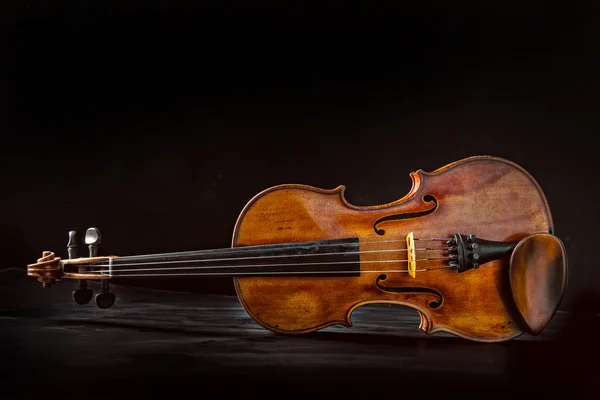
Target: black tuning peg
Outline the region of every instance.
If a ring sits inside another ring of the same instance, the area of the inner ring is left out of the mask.
[[[107,280],[103,280],[102,283],[101,293],[96,295],[96,303],[99,308],[103,309],[107,309],[113,306],[116,298],[115,294],[109,291],[109,285]]]
[[[96,295],[96,303],[99,308],[103,309],[107,309],[113,306],[115,302],[116,297],[114,293],[108,292],[110,293],[101,293]]]
[[[91,300],[93,296],[93,291],[87,287],[85,280],[81,280],[79,289],[73,291],[73,298],[76,303],[80,305],[84,305],[89,303]]]
[[[86,280],[80,280],[78,289],[72,292],[73,299],[77,304],[82,305],[88,304],[91,300],[93,296],[93,291],[87,287],[87,283]],[[67,246],[69,259],[77,258],[77,252],[78,248],[76,231],[69,231],[68,238],[69,238]]]

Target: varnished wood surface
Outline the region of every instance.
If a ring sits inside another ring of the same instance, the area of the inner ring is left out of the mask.
[[[558,307],[563,296],[567,283],[567,259],[563,242],[555,236],[548,234],[536,234],[522,240],[516,247],[511,257],[509,273],[513,298],[523,320],[532,334],[539,334],[550,320]]]
[[[324,267],[336,270],[319,269],[318,274],[304,270],[298,264],[290,263],[291,268],[276,274],[258,273],[249,267],[261,269],[261,265],[240,265],[239,275],[233,270],[235,288],[242,306],[258,324],[277,333],[304,334],[337,325],[351,327],[353,310],[368,304],[395,304],[414,308],[420,317],[419,327],[428,334],[444,332],[475,341],[498,342],[513,339],[526,332],[538,334],[552,317],[564,292],[564,284],[549,299],[545,290],[517,291],[518,307],[515,303],[514,281],[509,284],[509,253],[492,261],[482,261],[481,268],[469,269],[461,262],[461,273],[448,266],[450,257],[445,242],[456,234],[471,235],[497,242],[516,242],[533,234],[547,234],[554,231],[550,210],[543,192],[533,177],[519,165],[501,158],[488,156],[474,156],[451,163],[431,172],[420,170],[410,173],[414,186],[403,198],[388,204],[358,207],[348,202],[344,196],[344,186],[329,190],[303,185],[278,185],[259,193],[243,209],[234,228],[233,247],[287,244],[302,242],[318,243],[349,239],[358,244],[360,274],[343,270],[345,262],[320,262]],[[51,283],[60,277],[41,275],[57,268],[46,264],[55,254],[45,250],[44,257],[28,267],[30,274]],[[126,268],[117,271],[117,276],[147,276],[145,267],[132,272]],[[405,243],[414,248],[413,237],[420,247],[414,255],[418,266],[407,258]],[[202,270],[206,276],[215,274],[212,268]],[[164,279],[168,274],[154,274],[155,279]],[[539,299],[523,306],[533,296]],[[341,270],[327,264],[341,264]],[[535,271],[546,267],[537,265]],[[532,324],[532,318],[541,320]],[[332,247],[331,252],[341,252]]]
[[[447,334],[428,336],[417,328],[419,317],[414,310],[400,306],[370,305],[355,310],[353,330],[334,326],[309,335],[280,335],[261,328],[248,316],[235,297],[177,293],[113,286],[117,296],[115,308],[100,311],[95,305],[79,306],[71,302],[70,293],[76,282],[67,282],[50,289],[41,290],[38,283],[26,277],[23,270],[0,271],[0,345],[2,376],[0,397],[4,399],[27,399],[54,395],[63,399],[82,398],[133,398],[177,395],[189,399],[190,391],[201,398],[341,398],[406,396],[480,398],[550,398],[576,394],[583,398],[596,398],[600,376],[595,355],[600,350],[596,342],[600,318],[593,315],[578,316],[560,311],[540,336],[523,336],[509,342],[492,344],[473,343]]]
[[[478,156],[461,160],[430,172],[419,170],[410,174],[414,185],[405,197],[389,204],[360,207],[348,203],[344,197],[344,187],[328,190],[300,185],[284,185],[268,189],[251,200],[240,216],[234,235],[233,245],[253,245],[357,237],[361,240],[361,250],[378,250],[391,247],[387,240],[402,240],[412,231],[416,238],[449,237],[456,233],[471,234],[493,241],[517,241],[534,233],[551,231],[553,226],[551,213],[543,192],[532,176],[519,166],[507,160],[486,156]],[[421,272],[414,278],[405,273],[390,272],[382,283],[391,290],[383,290],[375,283],[380,274],[364,273],[355,278],[276,278],[246,277],[236,278],[236,290],[246,310],[259,324],[273,331],[285,333],[306,333],[334,325],[351,326],[351,313],[361,305],[379,303],[407,305],[416,309],[421,317],[420,327],[428,333],[447,332],[472,340],[490,342],[509,340],[521,335],[525,330],[512,300],[508,279],[508,258],[487,263],[479,269],[460,274],[451,269]],[[391,253],[366,253],[361,256],[362,270],[382,269],[382,265],[367,262],[396,259],[399,255]],[[429,195],[438,200],[437,210],[428,215],[409,219],[385,221],[375,226],[376,222],[391,215],[426,211],[432,208],[432,202],[425,201]],[[413,292],[397,293],[394,288],[427,288],[438,294]],[[387,263],[387,269],[407,269],[403,263]],[[448,263],[441,261],[416,267],[440,267]],[[422,252],[419,257],[434,257],[440,253]],[[441,306],[434,308],[431,302],[441,300]],[[385,229],[385,235],[378,235],[376,229]],[[397,248],[406,248],[400,242]]]

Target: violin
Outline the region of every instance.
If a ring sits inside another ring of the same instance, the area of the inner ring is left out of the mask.
[[[250,317],[264,328],[282,334],[310,333],[333,325],[352,326],[351,313],[359,306],[377,303],[403,305],[417,310],[420,317],[420,329],[429,334],[444,332],[477,342],[499,342],[513,339],[523,334],[540,335],[555,314],[567,286],[567,258],[564,243],[555,235],[550,208],[542,189],[528,172],[510,160],[489,156],[474,156],[451,163],[431,172],[420,170],[410,173],[412,188],[403,198],[384,205],[355,206],[344,198],[345,185],[329,190],[298,184],[287,184],[271,187],[254,196],[242,210],[234,227],[231,247],[193,251],[124,256],[102,256],[97,254],[101,236],[97,228],[89,228],[84,239],[90,250],[90,257],[76,257],[76,232],[69,232],[68,259],[62,259],[48,250],[33,264],[27,265],[27,273],[48,287],[64,279],[79,279],[79,289],[74,292],[74,300],[80,304],[87,304],[94,296],[85,281],[101,281],[101,292],[96,295],[96,304],[103,309],[114,305],[115,295],[109,291],[109,281],[140,277],[162,279],[175,278],[232,277],[238,299]]]

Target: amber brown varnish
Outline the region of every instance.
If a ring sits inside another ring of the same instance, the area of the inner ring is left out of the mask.
[[[303,185],[281,185],[261,192],[251,200],[241,213],[234,232],[233,246],[306,241],[353,237],[359,237],[361,250],[390,249],[393,242],[374,244],[365,242],[403,239],[407,233],[414,232],[415,238],[448,237],[455,233],[474,234],[485,239],[497,241],[517,241],[533,233],[550,231],[552,226],[550,210],[539,186],[529,174],[516,164],[500,158],[481,156],[462,160],[432,172],[418,171],[410,173],[414,186],[405,197],[389,204],[363,207],[350,204],[344,198],[344,185],[330,191]],[[442,294],[443,302],[439,308],[431,309],[428,303],[436,297],[426,293],[396,293],[383,291],[376,286],[377,273],[363,273],[357,277],[238,277],[233,280],[242,305],[253,319],[266,328],[279,333],[308,333],[336,324],[351,326],[351,311],[362,305],[374,303],[400,304],[416,309],[421,317],[421,329],[428,333],[443,331],[474,340],[491,342],[511,339],[523,333],[510,293],[507,258],[460,274],[451,269],[417,272],[415,279],[404,273],[387,273],[387,279],[380,283],[388,287],[420,287],[433,289]],[[432,195],[440,201],[437,210],[430,215],[406,220],[383,222],[377,226],[386,231],[382,237],[375,232],[373,223],[385,215],[427,210],[433,205],[423,201],[424,195]],[[406,258],[406,254],[396,253],[367,253],[361,255],[361,270],[406,269],[406,263],[383,263],[369,264],[367,261]],[[417,269],[444,266],[447,262],[417,263]],[[418,252],[418,256],[440,256],[441,252]],[[397,248],[406,248],[405,242],[396,242]]]

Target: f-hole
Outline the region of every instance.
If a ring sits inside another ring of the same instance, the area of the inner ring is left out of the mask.
[[[388,215],[380,218],[375,221],[373,226],[375,231],[378,235],[385,235],[385,230],[377,228],[377,225],[383,222],[394,220],[399,220],[410,219],[425,216],[432,213],[437,209],[438,205],[438,200],[434,196],[430,195],[425,195],[422,200],[428,203],[433,202],[434,206],[427,210],[423,211],[413,212],[394,214]]]
[[[437,291],[432,289],[419,287],[387,287],[380,284],[380,281],[388,279],[386,274],[382,274],[377,277],[376,282],[376,286],[381,290],[385,292],[399,293],[412,294],[428,294],[436,297],[438,300],[431,300],[428,304],[431,309],[437,309],[442,305],[443,299],[442,295]]]

